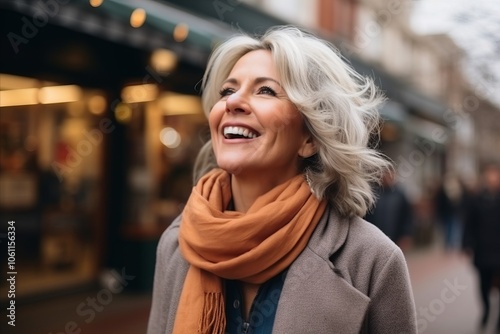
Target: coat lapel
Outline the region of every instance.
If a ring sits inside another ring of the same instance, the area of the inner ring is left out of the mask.
[[[291,266],[288,271],[278,305],[277,312],[273,329],[273,333],[301,334],[310,333],[331,333],[333,328],[334,333],[361,333],[363,321],[371,299],[359,291],[343,278],[336,273],[332,263],[328,259],[345,243],[350,225],[347,221],[339,220],[329,211],[320,222],[307,247]]]

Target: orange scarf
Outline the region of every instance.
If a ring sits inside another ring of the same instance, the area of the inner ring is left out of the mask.
[[[194,188],[183,212],[179,235],[179,244],[182,255],[190,264],[181,295],[174,325],[174,334],[225,334],[225,315],[222,278],[241,280],[250,283],[262,284],[288,267],[305,248],[326,207],[325,201],[318,200],[312,193],[303,175],[299,175],[274,188],[256,200],[246,213],[231,211],[225,211],[232,197],[231,191],[230,174],[220,169],[215,169],[204,176]]]

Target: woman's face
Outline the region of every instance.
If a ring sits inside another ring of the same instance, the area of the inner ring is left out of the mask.
[[[262,50],[256,50],[248,53],[238,60],[220,89],[220,99],[213,107],[209,115],[209,122],[214,151],[219,167],[235,175],[255,177],[259,179],[271,177],[276,183],[285,181],[299,172],[299,156],[306,157],[314,154],[314,146],[310,137],[305,129],[302,117],[281,86],[279,77],[273,63],[270,51]]]

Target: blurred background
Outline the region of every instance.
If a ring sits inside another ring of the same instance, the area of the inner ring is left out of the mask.
[[[200,104],[199,83],[212,48],[236,32],[261,33],[272,25],[291,24],[301,26],[332,42],[357,71],[372,77],[389,99],[380,111],[384,121],[378,147],[397,164],[396,180],[408,200],[412,214],[411,246],[405,248],[416,301],[419,333],[477,333],[481,311],[477,276],[470,258],[460,252],[462,224],[446,228],[440,215],[442,189],[454,204],[481,185],[480,168],[485,162],[500,161],[500,10],[498,1],[324,0],[13,0],[0,0],[1,25],[0,102],[0,241],[2,265],[0,296],[3,333],[145,333],[149,311],[157,242],[162,232],[181,211],[192,187],[191,168],[197,152],[210,133]],[[7,221],[16,221],[16,327],[7,326],[6,308],[8,304]],[[498,295],[493,306],[498,308]]]

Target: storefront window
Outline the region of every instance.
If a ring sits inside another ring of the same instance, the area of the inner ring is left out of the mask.
[[[106,108],[106,101],[102,92],[86,89],[73,85],[64,85],[4,74],[0,74],[0,216],[3,225],[8,221],[15,221],[16,239],[17,294],[22,295],[73,286],[94,280],[96,275],[100,247],[97,242],[102,231],[102,218],[101,201],[102,197],[103,149],[106,136],[102,114]]]

